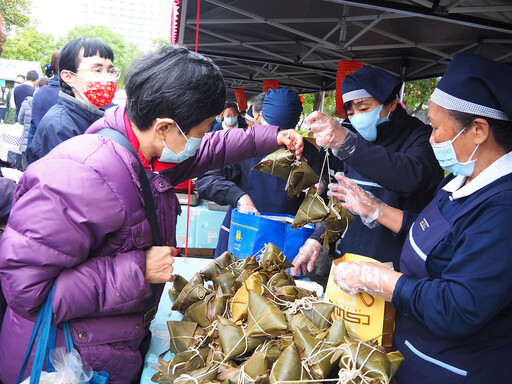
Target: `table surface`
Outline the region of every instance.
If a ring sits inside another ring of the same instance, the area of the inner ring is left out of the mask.
[[[144,367],[140,383],[143,384],[152,384],[151,378],[157,371],[150,366],[154,365],[158,365],[158,356],[169,348],[170,338],[167,325],[167,321],[174,320],[181,320],[183,315],[177,311],[171,311],[172,303],[168,294],[168,290],[172,284],[167,282],[159,303],[158,310],[156,315],[150,326],[150,330],[152,333],[152,337],[149,350],[144,359]],[[176,274],[179,274],[189,281],[194,274],[207,266],[213,259],[189,258],[180,257],[175,259],[174,268]],[[169,361],[171,355],[169,352],[164,358]]]
[[[180,312],[171,310],[172,302],[167,292],[173,283],[166,283],[162,296],[159,303],[157,313],[150,326],[150,330],[152,333],[152,337],[149,349],[144,360],[144,367],[141,379],[140,384],[155,384],[151,381],[151,377],[157,372],[151,365],[158,365],[158,356],[169,349],[170,341],[170,337],[167,325],[167,321],[179,321],[184,317]],[[191,258],[180,257],[175,259],[174,268],[174,272],[184,277],[185,279],[190,280],[195,273],[205,268],[213,259]],[[321,286],[305,278],[306,279],[296,280],[296,284],[304,288],[317,291],[317,295],[321,298],[323,297],[323,290]],[[164,357],[165,361],[170,361],[171,354],[167,353]]]

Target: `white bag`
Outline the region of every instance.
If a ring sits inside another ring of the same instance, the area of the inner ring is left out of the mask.
[[[23,124],[18,123],[12,124],[14,125],[4,124],[0,125],[2,146],[0,152],[0,159],[7,162],[7,152],[13,152],[21,155],[20,146],[24,128]]]

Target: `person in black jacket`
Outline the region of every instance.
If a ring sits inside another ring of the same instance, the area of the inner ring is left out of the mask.
[[[430,127],[407,113],[397,101],[397,95],[402,85],[401,80],[380,69],[364,67],[354,73],[345,77],[342,85],[344,106],[348,120],[340,124],[333,119],[318,112],[314,112],[305,120],[310,123],[318,145],[328,148],[332,154],[330,164],[333,171],[342,172],[360,186],[390,206],[414,212],[420,212],[431,200],[436,188],[443,178],[443,172],[435,158],[429,140],[431,131]],[[376,224],[375,218],[369,217],[356,220],[349,224],[346,234],[340,241],[336,251],[341,256],[346,253],[353,253],[373,258],[383,262],[393,262],[395,269],[399,268],[399,257],[405,238],[395,237],[391,231]],[[293,263],[292,273],[298,275],[306,271],[312,272],[321,250],[320,237],[326,227],[321,225],[300,249]]]
[[[114,57],[112,49],[102,41],[92,38],[77,38],[67,43],[62,49],[59,59],[59,74],[60,90],[57,104],[50,108],[41,120],[27,151],[27,161],[31,163],[43,157],[59,144],[68,139],[84,133],[87,128],[104,115],[104,111],[112,102],[117,85],[116,81],[120,75],[120,70],[113,65]]]
[[[262,157],[256,157],[213,171],[208,172],[197,180],[197,189],[201,198],[210,200],[222,205],[231,205],[222,224],[214,257],[218,257],[227,250],[232,208],[236,208],[243,213],[253,212],[254,214],[267,213],[279,213],[295,215],[305,195],[287,200],[286,180],[269,174],[252,170],[253,166],[261,161]],[[298,122],[302,111],[302,104],[297,94],[289,89],[284,88],[277,90],[271,90],[266,94],[257,95],[253,103],[253,111],[256,116],[255,125],[259,125],[258,129],[264,129],[269,125],[277,126],[282,129],[294,128]],[[318,173],[318,150],[311,144],[304,142],[304,149],[303,156]]]

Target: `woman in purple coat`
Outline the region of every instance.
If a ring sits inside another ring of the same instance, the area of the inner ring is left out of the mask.
[[[0,380],[7,384],[15,383],[37,314],[53,285],[53,324],[69,321],[73,341],[83,360],[95,369],[109,372],[111,384],[137,382],[147,341],[145,324],[151,319],[146,300],[151,297],[157,305],[165,282],[173,278],[173,257],[176,253],[175,227],[180,208],[173,186],[210,170],[251,157],[267,154],[286,144],[299,158],[303,146],[301,137],[293,130],[278,132],[278,127],[262,130],[232,130],[207,134],[210,124],[222,110],[225,98],[225,86],[219,69],[212,61],[181,47],[164,47],[160,51],[138,59],[126,79],[127,106],[108,109],[104,117],[92,125],[86,134],[66,141],[27,169],[17,188],[12,211],[0,245],[0,278],[7,305],[0,335]],[[104,128],[111,128],[125,136],[137,152],[148,177],[154,199],[162,244],[153,244],[139,180],[139,162],[125,147],[94,133]],[[62,330],[58,329],[57,346],[64,346]]]

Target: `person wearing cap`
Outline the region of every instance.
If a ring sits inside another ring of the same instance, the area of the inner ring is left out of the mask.
[[[402,84],[401,80],[385,71],[377,68],[364,67],[354,73],[345,77],[342,86],[344,106],[348,118],[341,125],[334,119],[319,112],[314,112],[306,117],[306,122],[314,133],[318,145],[331,149],[330,164],[332,170],[342,172],[353,181],[388,205],[413,212],[420,212],[432,198],[436,188],[443,178],[443,172],[436,160],[429,142],[430,127],[416,118],[409,115],[401,105],[397,103],[397,96]],[[339,242],[336,253],[341,256],[346,253],[353,253],[373,258],[383,262],[392,262],[395,268],[399,268],[399,257],[405,238],[396,236],[383,226],[377,226],[373,217],[363,217],[351,222],[345,235]],[[322,249],[320,236],[326,230],[323,224],[303,245],[294,260],[291,272],[295,275],[299,275],[306,271],[312,272]],[[323,274],[322,267],[318,265],[315,274]]]
[[[245,120],[248,128],[254,125],[255,125],[255,119],[253,109],[253,105],[251,105],[247,111],[247,112],[245,116]]]
[[[232,209],[236,208],[243,213],[251,212],[258,215],[262,212],[271,213],[278,213],[295,215],[305,195],[288,200],[285,188],[286,180],[269,174],[252,170],[253,166],[260,162],[263,157],[258,156],[214,171],[208,172],[197,180],[197,189],[201,198],[216,202],[217,204],[230,206],[221,227],[214,257],[218,257],[227,250]],[[272,89],[267,93],[256,96],[253,103],[257,116],[256,125],[252,127],[257,130],[265,130],[277,125],[281,129],[294,128],[298,122],[302,111],[302,104],[297,94],[289,89],[283,88],[278,90]],[[318,152],[312,144],[304,142],[304,151],[303,156],[308,160],[312,160],[314,164],[310,163],[314,169],[319,168],[317,162]],[[264,97],[261,112],[259,114],[260,103]]]
[[[427,114],[432,126],[430,142],[438,162],[449,174],[440,186],[434,198],[420,214],[414,214],[394,208],[374,198],[346,178],[339,177],[340,184],[331,185],[332,193],[344,201],[347,208],[358,214],[376,216],[378,222],[399,236],[404,235],[406,239],[400,258],[401,272],[392,271],[377,263],[342,263],[335,269],[335,279],[341,288],[350,293],[365,291],[391,302],[397,311],[393,346],[406,357],[396,375],[397,383],[461,383],[470,384],[511,382],[508,369],[512,364],[512,279],[510,275],[512,268],[510,222],[512,213],[512,67],[474,54],[456,54],[431,97]]]

